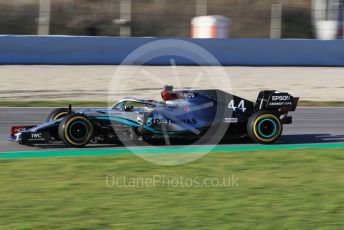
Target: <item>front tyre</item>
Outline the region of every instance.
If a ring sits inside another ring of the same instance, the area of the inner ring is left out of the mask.
[[[58,108],[54,110],[48,115],[47,120],[47,122],[50,122],[64,117],[69,114],[69,109],[67,108]]]
[[[283,130],[283,127],[281,123],[280,119],[273,114],[265,111],[261,111],[254,113],[249,119],[247,125],[247,131],[250,138],[254,141],[258,143],[265,144],[271,144],[277,141],[281,135]]]
[[[93,136],[93,126],[90,120],[86,117],[82,115],[76,114],[70,114],[63,118],[63,119],[59,125],[58,132],[60,137],[66,145],[73,147],[82,147],[88,144],[92,138]]]

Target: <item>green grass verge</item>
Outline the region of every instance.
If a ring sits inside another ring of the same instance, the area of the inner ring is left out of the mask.
[[[6,101],[2,100],[1,102],[0,100],[0,106],[5,107],[60,107],[66,107],[70,104],[77,107],[107,107],[108,105],[106,101],[73,101],[65,100],[47,101],[41,100],[43,101]],[[320,106],[329,107],[344,107],[344,102],[342,101],[300,101],[298,106],[322,107]]]
[[[84,157],[47,158],[0,160],[0,202],[1,206],[0,219],[0,229],[7,229],[156,229],[316,229],[342,229],[344,225],[344,153],[343,149],[319,150],[294,150],[235,152],[221,152],[211,153],[193,163],[177,166],[158,166],[145,161],[137,156],[128,154],[108,156]],[[207,178],[233,178],[239,178],[233,187],[209,187],[197,187],[195,183],[190,186],[182,182],[188,180],[202,182]],[[118,186],[106,186],[106,176],[122,178]],[[143,178],[146,182],[146,186],[129,186],[132,178]],[[165,177],[165,187],[161,181],[153,178]],[[151,178],[156,185],[149,187]]]

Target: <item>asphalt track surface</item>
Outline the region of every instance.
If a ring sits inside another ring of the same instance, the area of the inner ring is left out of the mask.
[[[277,144],[306,144],[331,143],[344,144],[344,108],[298,108],[296,112],[291,113],[293,116],[293,124],[284,126],[284,130],[283,135]],[[9,135],[9,130],[12,125],[32,125],[44,122],[48,114],[54,108],[0,108],[0,152],[24,151],[41,150],[47,150],[40,147],[30,147],[22,146],[16,143],[9,142],[7,139]],[[221,144],[227,147],[227,145],[240,146],[255,145],[251,143],[241,143],[236,142],[232,143]],[[104,146],[91,146],[88,148],[104,148]],[[121,148],[114,146],[105,146],[105,148]],[[65,148],[54,148],[54,150],[63,149],[67,149]]]

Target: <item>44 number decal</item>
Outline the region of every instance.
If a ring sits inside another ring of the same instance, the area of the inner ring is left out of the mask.
[[[240,110],[243,112],[245,112],[247,108],[245,106],[245,101],[243,100],[242,99],[236,107],[235,105],[235,101],[233,100],[231,100],[228,105],[228,109],[235,111]]]

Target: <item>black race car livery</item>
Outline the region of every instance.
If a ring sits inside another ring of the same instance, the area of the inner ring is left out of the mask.
[[[114,144],[130,142],[141,143],[148,143],[153,140],[161,140],[166,142],[179,140],[203,143],[217,142],[226,139],[250,137],[253,141],[264,144],[268,144],[276,142],[282,134],[283,125],[292,123],[292,117],[287,114],[291,111],[295,111],[299,98],[286,93],[270,90],[261,91],[255,102],[240,97],[217,89],[201,90],[173,90],[173,86],[166,86],[161,93],[163,101],[147,100],[132,98],[125,98],[119,101],[109,108],[103,109],[86,109],[75,111],[71,108],[59,108],[52,111],[48,117],[46,122],[35,126],[13,126],[9,140],[25,145],[36,145],[62,143],[75,147],[82,147],[90,143],[105,144]]]

